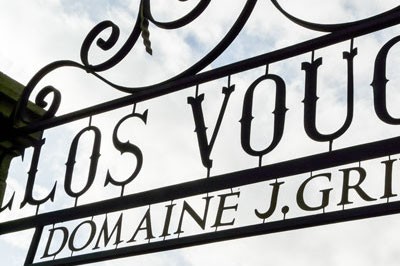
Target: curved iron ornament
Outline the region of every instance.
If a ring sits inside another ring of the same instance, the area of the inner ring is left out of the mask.
[[[63,60],[54,62],[41,69],[29,82],[25,88],[23,93],[14,113],[14,121],[20,119],[24,121],[28,101],[31,94],[37,85],[46,75],[55,70],[64,67],[71,67],[81,69],[93,75],[113,88],[126,93],[133,93],[153,87],[187,76],[194,75],[202,70],[216,59],[233,41],[243,28],[251,14],[256,4],[257,0],[248,0],[234,24],[221,41],[206,55],[191,67],[179,74],[165,81],[153,85],[141,87],[126,87],[115,84],[101,76],[97,72],[105,71],[113,67],[123,60],[126,56],[133,48],[137,42],[141,33],[144,38],[144,43],[148,37],[146,31],[147,27],[143,26],[150,21],[156,26],[168,30],[180,28],[190,23],[203,13],[209,4],[211,0],[202,0],[188,14],[177,20],[170,22],[159,22],[152,16],[150,5],[150,0],[142,0],[140,4],[140,8],[142,14],[138,16],[134,27],[130,35],[125,43],[115,55],[103,63],[96,65],[91,65],[89,61],[89,50],[96,40],[96,45],[104,51],[111,49],[117,42],[119,38],[119,27],[110,21],[105,21],[101,22],[92,29],[87,36],[84,41],[81,48],[81,58],[82,64],[71,60]],[[52,92],[55,95],[51,104],[51,108],[47,112],[40,120],[54,116],[57,111],[61,101],[60,92],[54,88],[44,88],[45,92],[41,92],[42,98],[42,102],[35,102],[43,108],[48,105],[43,99]],[[107,40],[101,38],[97,39],[100,34],[111,28],[111,32]]]
[[[243,28],[255,7],[257,0],[247,0],[242,10],[237,19],[226,34],[212,50],[196,63],[187,69],[173,77],[155,84],[139,87],[129,87],[118,85],[103,77],[98,73],[111,69],[123,60],[135,46],[141,35],[148,54],[152,52],[148,28],[150,22],[157,27],[168,30],[176,29],[189,24],[199,17],[207,8],[212,0],[199,0],[199,2],[192,10],[182,17],[176,20],[168,22],[161,22],[155,19],[151,11],[151,7],[150,0],[141,0],[139,5],[139,14],[130,35],[122,46],[111,58],[97,65],[91,65],[89,57],[89,51],[94,44],[103,51],[108,51],[116,45],[120,38],[120,31],[118,26],[111,21],[103,21],[96,25],[88,34],[82,44],[80,53],[81,63],[70,60],[62,60],[53,62],[47,65],[37,72],[27,84],[19,101],[16,107],[13,115],[15,125],[17,120],[27,121],[26,109],[30,97],[39,82],[48,74],[58,69],[65,67],[70,67],[80,69],[94,76],[111,87],[117,90],[134,95],[140,92],[157,88],[162,85],[166,85],[174,81],[197,75],[202,70],[218,58],[233,41]],[[336,24],[320,24],[308,22],[300,19],[290,14],[279,4],[277,0],[271,0],[272,4],[287,18],[293,22],[303,27],[316,31],[333,32],[345,30],[354,26],[373,21],[386,16],[392,16],[400,12],[400,6],[394,8],[390,10],[363,20],[348,23]],[[40,90],[35,101],[36,104],[43,108],[50,105],[44,116],[34,122],[45,121],[52,117],[57,113],[61,100],[61,93],[55,88],[51,86],[46,86]],[[107,39],[99,38],[100,34],[104,33],[111,30]],[[53,93],[52,103],[46,103],[45,98]],[[178,0],[182,2],[188,0]]]
[[[81,60],[83,64],[89,72],[99,72],[107,70],[113,67],[123,60],[133,48],[137,42],[141,33],[145,33],[144,39],[147,40],[149,36],[147,27],[149,21],[159,28],[170,30],[180,28],[192,22],[206,9],[210,2],[210,0],[201,0],[193,10],[180,19],[170,22],[160,22],[155,20],[151,12],[150,0],[142,0],[140,6],[140,12],[133,29],[127,40],[117,53],[105,62],[97,65],[91,65],[88,58],[90,48],[96,40],[97,40],[96,45],[103,50],[106,51],[114,47],[119,38],[119,27],[110,21],[104,21],[95,26],[89,33],[82,45],[81,50]],[[98,35],[111,28],[111,32],[107,41],[101,38],[97,39]],[[121,87],[120,90],[127,90],[130,92],[134,90],[133,88],[130,89]]]

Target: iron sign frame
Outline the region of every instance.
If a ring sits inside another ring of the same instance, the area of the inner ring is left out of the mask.
[[[176,21],[165,23],[158,22],[153,18],[149,0],[141,0],[140,5],[140,13],[130,36],[125,44],[110,60],[98,65],[91,65],[88,58],[89,50],[96,40],[99,47],[107,51],[115,45],[119,37],[119,28],[111,21],[101,22],[89,33],[83,43],[81,51],[81,63],[68,60],[56,61],[44,67],[28,83],[14,113],[14,121],[24,120],[25,109],[31,94],[41,79],[54,70],[64,67],[72,67],[81,69],[96,77],[115,89],[129,93],[127,96],[56,117],[55,115],[61,102],[61,92],[50,86],[43,88],[36,99],[36,103],[41,106],[46,106],[44,99],[48,94],[53,94],[53,101],[43,117],[27,125],[0,132],[0,140],[6,140],[55,127],[85,118],[189,88],[217,79],[226,78],[238,73],[274,63],[339,43],[351,40],[350,54],[356,52],[353,48],[353,39],[367,34],[400,24],[400,6],[379,15],[357,22],[329,25],[310,23],[299,19],[286,12],[276,0],[270,0],[280,12],[291,21],[305,28],[329,33],[322,36],[208,71],[200,72],[218,57],[233,41],[246,23],[258,0],[248,0],[234,25],[220,43],[201,60],[180,74],[164,82],[140,88],[129,88],[117,85],[103,78],[99,73],[115,66],[128,54],[142,35],[147,52],[151,53],[151,43],[149,37],[149,24],[165,29],[175,29],[188,24],[202,14],[211,0],[201,0],[197,6],[185,16]],[[352,119],[350,115],[343,127],[333,135],[314,139],[318,141],[329,141],[331,147],[329,152],[265,166],[212,177],[103,201],[1,223],[0,228],[0,235],[32,228],[36,229],[27,257],[25,265],[73,265],[191,246],[201,244],[269,233],[392,214],[400,212],[400,202],[395,202],[307,216],[280,221],[220,231],[113,250],[98,252],[50,261],[34,263],[34,259],[44,226],[76,219],[153,204],[269,180],[375,158],[400,153],[400,138],[394,138],[332,151],[332,142],[347,130]],[[379,117],[387,123],[400,124],[397,120],[390,117],[386,110],[376,110]],[[107,29],[112,29],[108,40],[97,39],[100,33]],[[385,56],[375,63],[375,67],[382,68],[386,62]],[[377,95],[376,105],[382,105],[386,99],[381,95]],[[375,75],[374,82],[382,84],[384,77]],[[394,39],[386,45],[387,50],[400,40]],[[309,112],[305,117],[305,122],[313,119]]]
[[[225,189],[229,189],[259,182],[289,177],[301,173],[307,173],[342,165],[348,164],[400,153],[400,137],[351,147],[274,164],[189,182],[103,201],[26,218],[2,224],[0,234],[35,227],[35,233],[27,257],[25,265],[73,265],[97,262],[113,258],[121,258],[129,256],[140,255],[203,244],[240,238],[317,226],[394,214],[400,213],[400,202],[392,202],[323,213],[271,222],[206,233],[127,247],[81,255],[44,262],[33,263],[34,259],[44,226],[97,215],[165,202],[196,195],[200,195]]]

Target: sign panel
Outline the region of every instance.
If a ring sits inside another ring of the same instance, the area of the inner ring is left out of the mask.
[[[329,33],[290,46],[210,70],[204,70],[224,52],[237,36],[251,15],[257,1],[246,1],[237,19],[221,41],[196,64],[171,79],[146,87],[128,87],[113,83],[100,73],[118,65],[142,37],[147,53],[153,53],[149,24],[164,29],[173,29],[185,26],[199,18],[211,2],[202,0],[185,16],[173,23],[160,23],[152,17],[149,1],[142,1],[137,21],[127,42],[108,60],[102,63],[91,63],[91,50],[95,45],[104,50],[110,50],[119,39],[119,29],[113,22],[103,21],[90,31],[81,48],[81,62],[57,61],[46,66],[30,80],[15,111],[15,119],[24,119],[28,100],[37,89],[36,103],[41,104],[48,95],[53,97],[45,115],[32,123],[1,134],[3,140],[44,130],[43,138],[36,142],[31,151],[25,190],[7,193],[1,212],[19,212],[22,216],[3,220],[0,225],[0,235],[35,228],[25,265],[73,265],[173,249],[214,242],[398,213],[400,209],[396,179],[400,138],[389,130],[378,138],[367,135],[372,126],[394,129],[399,122],[391,105],[392,85],[388,81],[394,67],[391,61],[400,40],[399,36],[387,36],[375,53],[368,51],[367,40],[400,22],[398,7],[370,18],[350,23],[326,25],[310,23],[292,16],[275,1],[271,2],[283,16],[304,28]],[[81,69],[113,88],[129,94],[106,102],[56,116],[61,102],[61,92],[51,85],[40,88],[40,82],[57,70],[65,68]],[[371,102],[366,104],[356,101],[357,97],[365,97],[357,69],[362,63],[369,64],[372,69],[368,86]],[[328,96],[342,99],[341,109],[333,111],[339,118],[332,119],[332,111],[326,117],[324,112],[330,108],[330,99],[323,92],[323,86],[342,87],[340,93]],[[340,81],[333,80],[331,84],[320,84],[321,76],[335,76],[325,69],[341,72]],[[354,135],[363,135],[364,139],[354,139]],[[54,155],[54,147],[63,152]],[[108,40],[101,36],[108,31]],[[290,80],[301,77],[296,84]],[[360,128],[365,134],[355,133]],[[357,61],[360,56],[366,62]],[[320,125],[328,125],[328,131]]]
[[[125,199],[107,201],[93,204],[90,209],[85,206],[62,211],[56,216],[64,216],[63,221],[83,216],[82,213],[92,215],[84,219],[76,220],[56,226],[58,218],[54,217],[52,223],[39,232],[33,243],[33,247],[41,246],[39,253],[44,261],[36,265],[70,264],[95,261],[118,257],[143,254],[199,244],[296,229],[307,227],[392,214],[399,212],[399,201],[389,201],[398,195],[392,185],[394,168],[398,159],[378,159],[358,162],[338,167],[306,169],[315,161],[322,167],[332,166],[332,156],[344,157],[351,152],[359,153],[364,158],[387,152],[384,147],[396,147],[400,139],[396,138],[372,144],[369,149],[357,147],[278,164],[215,177],[124,197]],[[373,179],[379,186],[378,192],[365,189],[368,179]],[[312,173],[291,175],[300,169],[311,171]],[[95,215],[104,212],[103,209],[108,211],[108,215]],[[43,216],[42,219],[48,221],[52,218]],[[110,213],[110,209],[123,211]],[[254,185],[242,185],[257,181]],[[276,178],[278,172],[283,175]],[[189,196],[204,192],[198,196]],[[342,185],[337,188],[337,181]],[[162,201],[171,198],[167,203]],[[235,185],[228,189],[227,185]],[[160,193],[167,194],[160,197]]]

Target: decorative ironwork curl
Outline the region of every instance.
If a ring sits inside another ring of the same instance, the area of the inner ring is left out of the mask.
[[[35,102],[39,107],[43,108],[47,107],[48,103],[44,100],[49,94],[53,94],[53,100],[51,103],[51,105],[48,110],[44,116],[44,118],[48,118],[54,116],[58,109],[61,101],[61,95],[60,91],[56,89],[52,86],[46,86],[39,92],[35,100]]]
[[[176,29],[186,25],[189,24],[200,16],[205,10],[208,6],[211,1],[211,0],[200,1],[189,13],[185,15],[181,18],[174,21],[168,22],[162,22],[158,21],[153,17],[149,3],[149,1],[147,0],[144,4],[145,17],[151,22],[159,28],[171,30],[172,29]],[[183,0],[186,1],[188,0]]]
[[[180,28],[190,23],[202,14],[212,0],[201,0],[189,13],[174,21],[168,22],[161,22],[156,20],[151,13],[150,0],[141,0],[139,10],[141,10],[133,29],[129,37],[119,50],[110,58],[104,62],[96,65],[90,64],[89,57],[89,51],[95,41],[98,47],[104,51],[109,50],[115,46],[119,39],[120,35],[119,27],[111,21],[103,21],[96,25],[88,34],[81,47],[80,55],[82,63],[75,62],[70,60],[63,60],[54,62],[41,69],[28,83],[18,104],[14,113],[14,121],[21,120],[26,121],[25,117],[27,103],[32,92],[36,86],[46,75],[55,70],[62,67],[72,67],[84,70],[102,81],[117,90],[128,93],[132,93],[156,87],[180,78],[194,75],[205,68],[219,56],[234,40],[246,23],[254,8],[257,0],[248,0],[242,10],[239,16],[233,25],[222,39],[212,50],[196,63],[181,73],[171,78],[156,84],[140,87],[126,87],[115,84],[96,73],[110,69],[122,61],[133,48],[138,40],[139,37],[142,33],[147,50],[151,50],[149,40],[145,41],[149,36],[147,29],[146,23],[150,21],[156,26],[167,30]],[[43,120],[55,115],[61,100],[60,95],[55,88],[45,87],[40,95],[45,96],[52,92],[54,93],[53,101],[45,116],[39,119]],[[99,38],[99,35],[111,29],[107,39]]]
[[[88,57],[89,50],[93,43],[100,34],[111,28],[111,33],[107,41],[99,37],[96,43],[98,47],[105,51],[110,49],[117,43],[119,36],[119,27],[110,21],[105,21],[101,22],[92,29],[84,41],[81,50],[81,58],[82,62],[90,71],[99,72],[107,70],[113,67],[123,60],[126,56],[134,47],[141,33],[142,33],[145,43],[148,36],[147,28],[149,21],[159,28],[170,30],[182,27],[194,21],[198,16],[202,14],[209,4],[211,0],[201,0],[188,14],[177,20],[170,22],[161,22],[156,20],[153,16],[151,11],[150,0],[142,0],[139,7],[140,12],[133,29],[130,35],[125,43],[116,54],[106,61],[97,65],[93,65],[89,64]]]
[[[27,109],[29,98],[34,89],[41,80],[45,76],[49,73],[59,68],[64,67],[73,67],[84,68],[81,64],[68,60],[63,60],[61,61],[57,61],[50,64],[41,69],[38,73],[36,73],[26,86],[17,104],[15,109],[13,118],[14,124],[19,120],[26,122],[28,121],[27,116]],[[53,98],[49,108],[38,120],[43,120],[54,116],[58,109],[61,102],[61,93],[55,88],[51,86],[46,86],[39,91],[34,103],[43,108],[45,107],[50,103],[47,103],[45,99],[49,94],[53,93]]]
[[[110,21],[103,21],[97,25],[89,32],[82,45],[80,55],[82,63],[87,67],[88,71],[92,72],[103,71],[108,69],[112,67],[113,65],[107,62],[99,65],[94,66],[89,63],[88,55],[90,48],[92,44],[101,33],[111,28],[111,33],[108,39],[106,40],[99,38],[96,43],[98,47],[105,51],[111,49],[117,42],[120,35],[119,27]],[[113,58],[109,59],[117,62],[121,61],[125,55],[121,56],[119,51]],[[126,50],[131,44],[132,33],[128,40],[125,44],[121,50]],[[103,65],[106,64],[106,66]]]
[[[215,60],[233,41],[245,25],[255,6],[258,0],[247,0],[239,16],[232,26],[218,44],[201,59],[179,74],[173,77],[155,84],[148,85],[140,87],[129,87],[118,85],[99,75],[99,72],[105,71],[113,67],[122,61],[135,46],[140,36],[142,36],[146,49],[150,53],[152,52],[148,28],[150,22],[157,27],[168,30],[176,29],[184,26],[190,23],[199,17],[206,9],[212,0],[200,0],[194,8],[185,15],[180,18],[173,21],[165,22],[161,22],[155,19],[151,11],[150,0],[140,0],[139,13],[131,33],[125,42],[115,54],[105,61],[98,64],[91,64],[89,57],[90,48],[95,45],[103,51],[107,51],[113,48],[120,39],[120,30],[118,26],[111,21],[103,21],[96,25],[88,34],[82,44],[80,53],[81,63],[76,62],[69,60],[63,60],[54,62],[44,67],[29,81],[15,110],[14,115],[14,123],[18,120],[27,121],[26,117],[26,109],[29,97],[37,85],[46,75],[55,70],[62,67],[71,67],[81,69],[94,76],[106,84],[117,90],[132,94],[142,91],[156,88],[176,80],[190,77],[197,74]],[[308,22],[300,19],[290,14],[279,4],[278,0],[271,0],[272,4],[286,17],[293,22],[306,28],[318,31],[333,32],[345,30],[357,26],[370,23],[374,24],[377,20],[388,16],[392,17],[400,12],[400,6],[394,8],[390,10],[369,18],[353,22],[338,24],[321,24]],[[48,86],[40,91],[36,103],[40,106],[46,106],[47,104],[44,100],[48,94],[53,93],[54,97],[47,112],[40,120],[45,120],[55,115],[61,102],[61,95],[54,87]],[[108,38],[103,38],[99,36],[108,32]],[[188,0],[178,0],[183,2]]]

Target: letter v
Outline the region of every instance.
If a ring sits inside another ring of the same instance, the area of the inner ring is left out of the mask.
[[[230,86],[226,87],[223,87],[222,93],[224,94],[224,98],[219,114],[210,142],[208,140],[206,132],[207,128],[205,125],[204,117],[201,103],[204,99],[204,94],[199,95],[198,96],[196,92],[196,97],[188,97],[188,104],[190,104],[192,108],[194,118],[195,126],[196,126],[195,131],[197,135],[198,143],[200,151],[201,158],[203,166],[207,168],[208,172],[207,176],[209,176],[209,171],[212,166],[212,160],[210,159],[210,155],[214,144],[222,121],[227,105],[229,98],[231,94],[234,90],[235,85]]]

